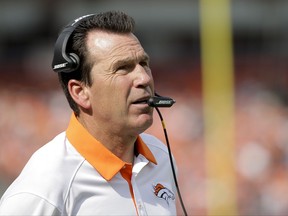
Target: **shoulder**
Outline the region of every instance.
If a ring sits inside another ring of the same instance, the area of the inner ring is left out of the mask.
[[[155,151],[162,154],[168,154],[168,150],[166,145],[160,140],[156,137],[152,135],[145,133],[141,133],[140,136],[144,142],[154,154],[155,152]]]
[[[30,193],[20,193],[9,197],[1,202],[0,203],[0,215],[20,215],[60,215],[61,213],[57,207],[45,199]]]
[[[21,173],[19,177],[24,176],[28,174],[31,175],[38,180],[41,179],[47,180],[51,179],[51,177],[54,181],[56,177],[60,179],[56,174],[61,174],[61,176],[70,174],[66,171],[74,165],[76,165],[72,162],[78,162],[72,155],[78,155],[77,151],[73,148],[69,142],[67,142],[65,132],[58,135],[48,143],[44,145],[35,152],[31,157],[25,166]]]
[[[170,161],[170,154],[169,154],[167,146],[160,140],[156,137],[150,134],[144,133],[140,134],[140,136],[143,141],[147,146],[150,150],[157,161],[157,163],[170,167],[170,164],[166,162]],[[176,169],[177,169],[177,165],[174,157],[172,152],[170,152],[172,158],[171,158]]]
[[[27,202],[30,200],[46,203],[59,207],[61,210],[61,204],[64,200],[74,176],[78,168],[82,164],[85,159],[73,148],[69,142],[66,142],[66,136],[64,132],[55,137],[55,138],[36,151],[31,157],[20,174],[3,195],[1,202],[4,203],[9,200],[15,201],[18,206],[19,197],[28,197]]]

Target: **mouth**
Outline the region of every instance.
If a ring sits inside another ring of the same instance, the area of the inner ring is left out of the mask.
[[[147,97],[146,97],[135,100],[137,101],[132,102],[132,104],[148,104],[148,101],[150,97],[151,96]]]

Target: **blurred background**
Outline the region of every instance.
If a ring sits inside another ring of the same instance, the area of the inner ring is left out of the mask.
[[[73,19],[85,14],[111,10],[121,10],[134,17],[136,24],[136,33],[152,60],[151,65],[158,93],[173,97],[177,102],[171,109],[163,109],[162,113],[165,120],[173,153],[178,163],[180,189],[189,215],[206,215],[208,206],[206,198],[208,181],[206,169],[205,139],[203,107],[200,20],[199,1],[193,0],[147,0],[143,1],[121,0],[107,1],[99,0],[0,0],[0,171],[0,196],[17,176],[33,152],[66,128],[71,114],[70,109],[58,84],[57,77],[51,70],[51,65],[54,43],[61,28]],[[235,133],[232,156],[233,175],[235,179],[236,214],[241,215],[288,215],[288,56],[288,0],[231,0],[231,15],[233,51],[235,122]],[[154,125],[147,131],[164,140],[161,124],[155,111]]]

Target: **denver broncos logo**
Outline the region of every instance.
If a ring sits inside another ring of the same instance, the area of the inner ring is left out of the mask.
[[[172,199],[170,200],[175,200],[175,196],[173,192],[167,188],[162,185],[163,184],[158,183],[157,185],[153,186],[154,192],[155,195],[160,198],[164,199],[167,203],[169,206],[169,200]]]

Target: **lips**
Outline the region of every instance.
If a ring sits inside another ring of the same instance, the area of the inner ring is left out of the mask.
[[[147,102],[150,97],[151,96],[147,96],[147,97],[140,98],[136,100],[133,102],[131,103],[134,104],[147,104]]]

